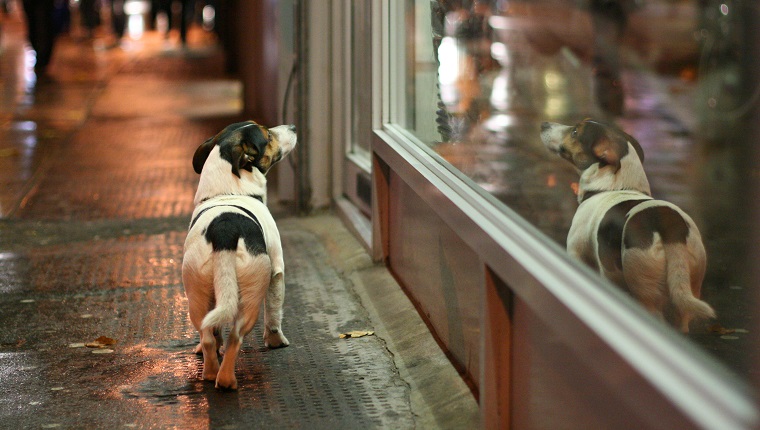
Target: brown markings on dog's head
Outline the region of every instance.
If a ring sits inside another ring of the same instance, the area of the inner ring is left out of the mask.
[[[619,170],[621,159],[629,153],[628,142],[632,145],[642,163],[644,159],[643,151],[639,143],[631,136],[615,127],[587,118],[566,131],[558,151],[560,156],[570,161],[583,171],[595,163],[600,163],[600,168],[609,165],[614,167],[615,171]]]
[[[275,135],[269,132],[267,128],[252,121],[244,121],[227,126],[215,136],[207,140],[197,148],[193,158],[193,166],[195,171],[200,174],[204,164],[214,146],[219,145],[220,157],[231,163],[231,171],[235,176],[240,177],[240,170],[246,170],[252,172],[254,167],[266,175],[269,168],[281,158],[280,144]]]

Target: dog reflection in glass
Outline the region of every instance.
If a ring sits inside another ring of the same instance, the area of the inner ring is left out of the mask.
[[[544,122],[541,126],[541,140],[548,149],[574,165],[580,172],[578,191],[579,206],[573,218],[567,240],[567,249],[570,254],[600,272],[602,276],[625,289],[656,317],[663,320],[667,319],[684,333],[688,332],[690,322],[694,319],[715,318],[715,311],[699,298],[706,267],[706,254],[699,231],[691,218],[678,207],[668,202],[652,198],[649,184],[642,165],[644,158],[643,150],[634,138],[615,127],[586,118],[575,126]]]

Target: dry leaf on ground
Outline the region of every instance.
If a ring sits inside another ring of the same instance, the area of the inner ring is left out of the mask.
[[[353,331],[345,333],[339,335],[339,338],[343,339],[350,338],[355,338],[367,336],[374,335],[374,331]]]
[[[111,338],[105,336],[101,336],[92,342],[85,343],[85,346],[91,348],[104,348],[110,345],[114,345],[118,342]]]

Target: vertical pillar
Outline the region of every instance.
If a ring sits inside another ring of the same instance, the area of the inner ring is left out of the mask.
[[[485,275],[484,291],[482,295],[481,340],[480,393],[479,397],[482,428],[489,429],[509,429],[511,421],[511,391],[512,317],[512,294],[506,284],[486,266]]]

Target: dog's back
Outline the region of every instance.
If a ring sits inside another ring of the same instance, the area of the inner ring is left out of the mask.
[[[272,268],[268,252],[267,242],[260,218],[267,220],[268,213],[254,215],[255,203],[251,201],[247,202],[245,197],[234,197],[199,206],[193,218],[186,241],[183,272],[187,272],[186,281],[186,288],[213,291],[215,306],[203,319],[202,328],[211,327],[218,327],[235,319],[238,313],[240,296],[243,306],[258,306],[269,284]]]
[[[659,200],[648,200],[636,205],[627,213],[622,238],[621,259],[627,287],[634,292],[639,300],[653,312],[667,310],[667,302],[672,305],[673,318],[681,330],[687,332],[691,319],[715,318],[715,312],[708,304],[699,299],[706,268],[706,254],[699,231],[691,218],[678,207],[668,202]]]
[[[711,307],[699,299],[706,266],[706,255],[699,231],[692,219],[675,205],[634,192],[614,191],[595,195],[580,205],[568,236],[568,251],[577,258],[596,269],[605,277],[628,291],[654,315],[663,318],[668,303],[672,304],[673,317],[680,330],[688,331],[688,322],[695,318],[714,318],[715,314]]]

